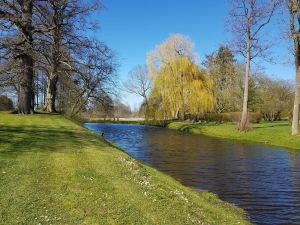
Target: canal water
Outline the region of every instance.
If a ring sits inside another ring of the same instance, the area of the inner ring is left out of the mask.
[[[223,200],[236,204],[247,212],[252,222],[259,224],[300,224],[300,152],[281,148],[255,144],[244,143],[228,140],[213,138],[202,135],[181,132],[158,127],[127,124],[106,124],[86,123],[86,127],[98,133],[104,133],[105,138],[119,146],[135,158],[155,168],[172,176],[183,184],[195,188],[204,189],[216,194]]]

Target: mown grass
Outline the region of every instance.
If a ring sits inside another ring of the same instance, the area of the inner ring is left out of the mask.
[[[237,132],[237,125],[233,123],[222,123],[224,124],[216,123],[202,123],[180,122],[175,122],[168,125],[168,128],[191,132],[211,136],[231,139],[243,141],[247,141],[267,144],[290,148],[300,150],[300,135],[294,136],[291,135],[291,124],[287,121],[280,121],[276,122],[264,122],[256,124],[252,124],[250,131],[246,132]]]
[[[205,192],[197,193],[184,186],[167,176],[134,160],[125,153],[108,144],[100,137],[80,126],[58,115],[31,115],[25,116],[0,113],[0,224],[125,224],[249,224],[242,210],[232,205],[219,200],[215,195]]]

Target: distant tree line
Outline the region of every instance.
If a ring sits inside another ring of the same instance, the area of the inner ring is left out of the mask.
[[[210,120],[221,121],[230,121],[239,122],[241,119],[241,113],[243,107],[244,87],[244,74],[245,68],[242,63],[237,60],[233,51],[225,45],[220,46],[218,50],[205,56],[205,60],[201,64],[196,62],[197,55],[193,51],[193,43],[186,37],[180,34],[176,34],[169,37],[166,41],[159,45],[152,51],[148,53],[148,66],[137,66],[130,71],[128,81],[124,82],[124,87],[128,92],[140,95],[144,100],[141,109],[147,119],[165,120],[176,119]],[[248,89],[249,95],[247,103],[248,120],[256,122],[263,118],[265,121],[275,121],[285,117],[292,119],[292,112],[294,97],[294,89],[292,81],[271,78],[263,73],[263,71],[257,69],[250,72]]]
[[[134,113],[128,105],[123,103],[119,100],[118,99],[114,99],[110,104],[102,105],[104,104],[95,104],[95,105],[84,112],[82,114],[83,117],[88,119],[109,120],[118,120],[121,118],[126,118],[134,116]]]
[[[16,93],[16,103],[17,113],[28,114],[34,113],[35,109],[41,109],[47,112],[64,111],[72,116],[83,110],[90,108],[93,104],[101,104],[106,105],[110,103],[114,90],[116,61],[114,52],[102,42],[87,37],[88,32],[97,29],[97,24],[89,19],[92,14],[101,10],[102,6],[99,1],[61,0],[46,0],[42,1],[34,0],[17,1],[13,0],[1,0],[0,6],[0,88],[5,88],[6,92]]]

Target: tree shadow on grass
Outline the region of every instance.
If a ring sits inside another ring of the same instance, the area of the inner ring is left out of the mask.
[[[287,127],[291,126],[290,124],[276,123],[272,124],[263,124],[263,126],[252,127],[255,129],[262,129],[266,128],[281,127]]]
[[[42,152],[51,151],[64,152],[72,146],[75,151],[77,146],[86,144],[85,138],[80,138],[82,134],[78,131],[62,129],[45,127],[41,126],[16,126],[12,127],[8,126],[0,126],[0,153],[6,153],[35,152]]]

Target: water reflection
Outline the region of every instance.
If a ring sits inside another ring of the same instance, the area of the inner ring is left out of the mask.
[[[134,157],[172,176],[186,185],[201,189],[205,189],[213,192],[219,195],[221,199],[237,204],[247,211],[253,222],[260,224],[300,224],[300,156],[299,152],[293,151],[288,151],[280,148],[251,144],[247,144],[185,133],[170,130],[156,127],[136,125],[116,124],[86,124],[86,127],[97,132],[104,132],[106,138],[113,142],[125,150]]]

